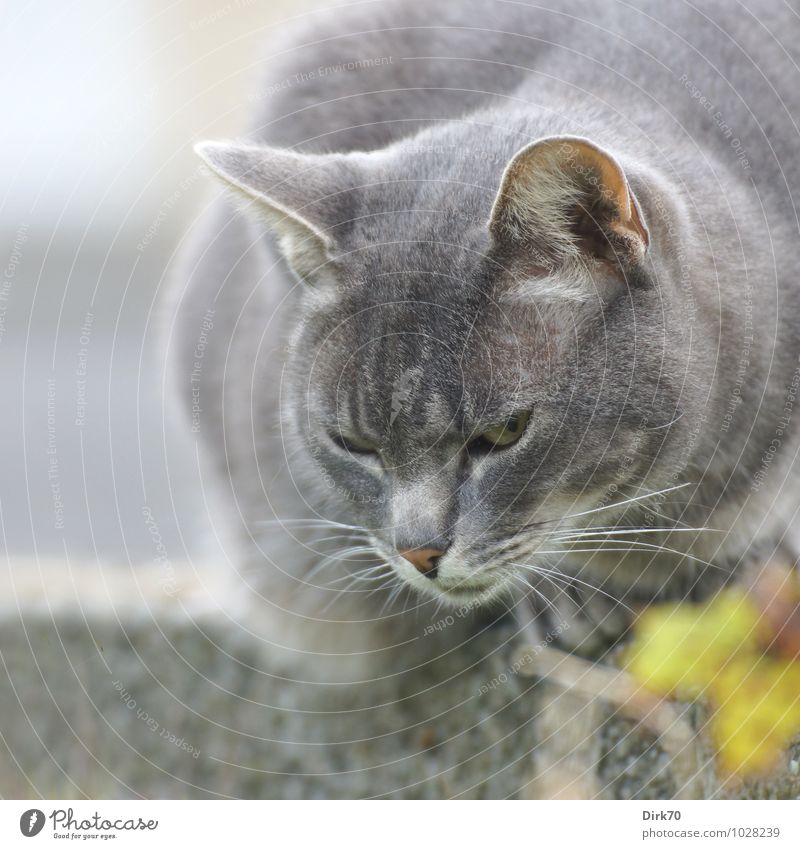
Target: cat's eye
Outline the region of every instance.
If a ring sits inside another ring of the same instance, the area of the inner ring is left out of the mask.
[[[378,448],[373,444],[365,440],[353,435],[346,436],[339,432],[331,432],[329,435],[332,442],[341,449],[351,454],[374,455],[378,453]]]
[[[508,417],[504,422],[493,426],[483,431],[470,443],[471,447],[485,450],[506,448],[517,442],[524,432],[528,424],[530,416],[530,412],[517,412]]]

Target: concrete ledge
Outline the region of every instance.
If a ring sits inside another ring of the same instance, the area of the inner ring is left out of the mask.
[[[164,592],[163,577],[156,570],[31,563],[8,574],[0,588],[0,794],[4,797],[240,797],[279,798],[444,797],[495,798],[539,795],[667,798],[676,792],[669,759],[648,732],[620,725],[607,707],[574,702],[571,716],[562,693],[537,679],[519,676],[511,670],[518,647],[510,627],[495,627],[410,672],[350,686],[302,683],[291,679],[233,623],[211,613],[202,599],[218,591],[187,567]],[[800,784],[789,768],[773,782],[735,790],[742,795],[799,796]]]

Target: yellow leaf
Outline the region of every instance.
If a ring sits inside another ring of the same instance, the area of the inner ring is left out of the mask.
[[[721,766],[728,771],[740,773],[764,772],[774,765],[795,734],[800,733],[800,665],[792,661],[747,655],[742,655],[732,659],[722,671],[710,681],[709,690],[714,708],[710,723]]]
[[[703,695],[709,700],[712,711],[709,721],[711,735],[718,752],[718,763],[725,771],[742,774],[766,771],[774,765],[793,737],[800,732],[800,664],[794,660],[766,655],[762,647],[770,642],[772,631],[749,596],[728,589],[704,605],[677,604],[649,607],[639,618],[634,627],[634,641],[627,654],[626,664],[632,675],[646,687],[661,695],[690,699]]]
[[[758,611],[745,595],[735,592],[720,593],[707,605],[677,604],[659,605],[647,608],[635,623],[635,639],[626,661],[629,670],[644,686],[660,694],[691,698],[703,693],[714,676],[733,654],[742,651],[754,651],[758,641]]]

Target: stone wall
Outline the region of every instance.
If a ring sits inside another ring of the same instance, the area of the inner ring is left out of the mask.
[[[301,683],[290,679],[237,626],[191,602],[191,593],[164,593],[148,569],[110,572],[97,566],[19,565],[3,579],[0,624],[0,792],[3,797],[349,798],[354,797],[671,797],[685,786],[686,760],[676,780],[671,753],[655,735],[616,713],[612,703],[563,686],[562,682],[515,674],[517,646],[511,625],[494,627],[407,674],[349,686]],[[775,781],[723,789],[713,780],[691,785],[695,794],[799,796],[797,762],[790,760]]]

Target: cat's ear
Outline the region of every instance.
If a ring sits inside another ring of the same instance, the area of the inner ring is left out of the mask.
[[[489,226],[493,242],[499,246],[533,246],[549,263],[579,256],[606,260],[625,266],[644,258],[649,244],[649,235],[640,208],[621,167],[613,157],[586,139],[566,136],[545,138],[526,146],[515,155],[505,170],[492,211]]]
[[[350,218],[346,212],[347,184],[352,181],[344,156],[303,154],[285,150],[227,142],[201,142],[194,149],[213,172],[238,194],[247,200],[278,236],[280,246],[290,265],[301,278],[314,282],[320,277],[326,265],[336,259],[337,249],[335,234],[342,222]]]

